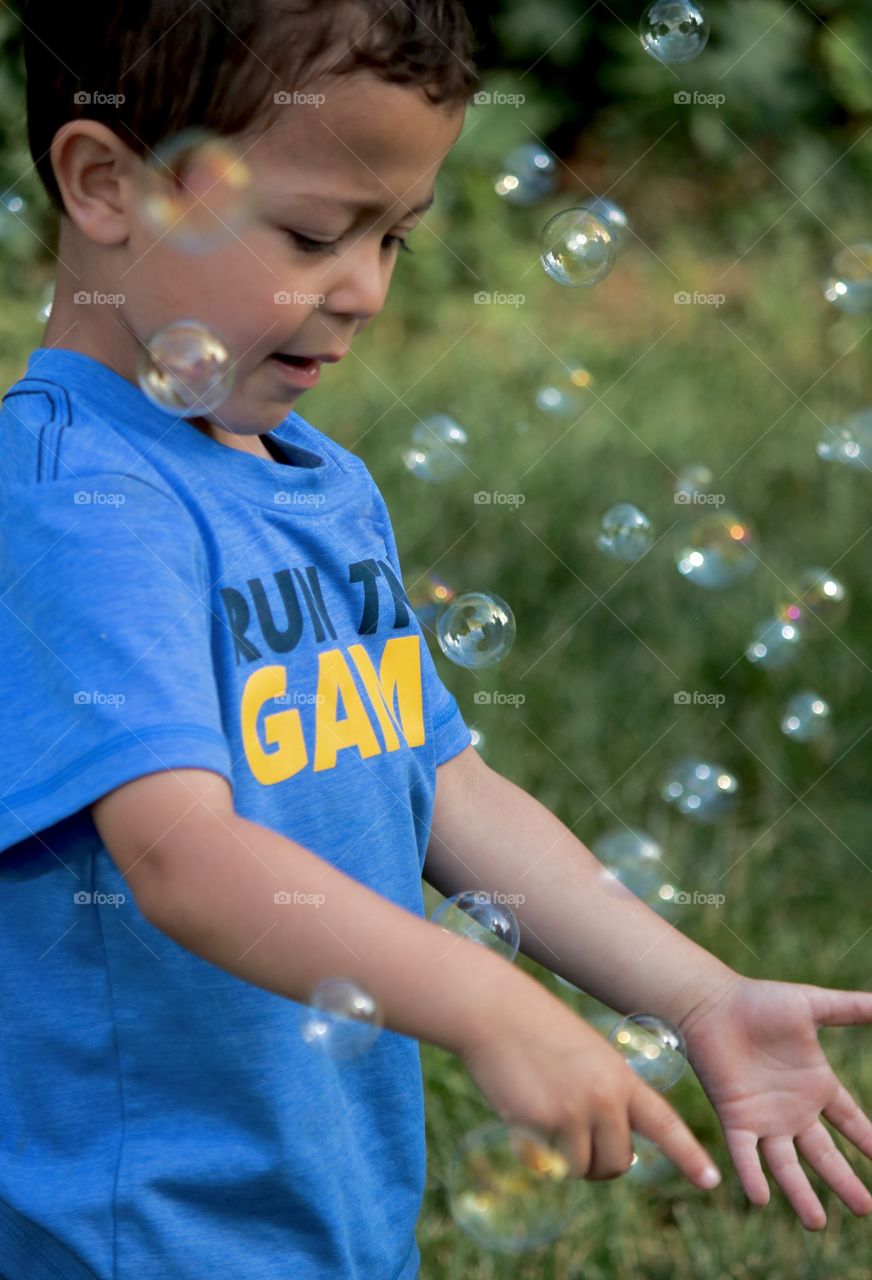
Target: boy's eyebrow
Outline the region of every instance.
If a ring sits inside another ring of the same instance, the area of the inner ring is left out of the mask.
[[[306,201],[340,209],[353,214],[382,214],[387,212],[383,206],[350,200],[300,192],[295,194],[295,197]],[[427,200],[416,206],[405,211],[408,214],[423,214],[429,210],[435,202],[435,190]]]

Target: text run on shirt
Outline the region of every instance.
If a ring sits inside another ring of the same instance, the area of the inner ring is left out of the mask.
[[[313,773],[334,769],[340,751],[355,747],[363,759],[400,749],[400,733],[410,748],[425,742],[419,633],[387,639],[377,669],[363,644],[319,651],[316,689],[287,691],[287,668],[282,664],[260,666],[246,681],[241,698],[241,728],[247,762],[258,782],[267,786],[289,779],[310,764],[300,709],[285,710],[266,715],[262,724],[268,752],[257,734],[258,716],[267,703],[293,700],[310,708],[314,719]],[[262,660],[265,649],[282,656],[296,649],[308,624],[318,644],[338,637],[324,599],[317,567],[278,570],[274,578],[285,612],[282,626],[277,625],[261,579],[250,578],[244,591],[229,587],[221,590],[238,663]],[[369,559],[348,563],[348,581],[360,590],[359,635],[375,635],[379,629],[407,628],[410,622],[408,602],[402,584],[385,560]],[[360,694],[352,671],[358,675],[365,693]]]

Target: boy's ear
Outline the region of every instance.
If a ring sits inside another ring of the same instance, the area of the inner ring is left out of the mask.
[[[135,168],[142,162],[108,126],[94,120],[73,120],[63,125],[56,134],[51,147],[51,160],[67,213],[83,234],[96,243],[110,247],[123,243],[131,233],[129,215],[134,189]]]

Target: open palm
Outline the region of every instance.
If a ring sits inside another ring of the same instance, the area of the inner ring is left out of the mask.
[[[872,993],[838,991],[815,986],[738,978],[689,1016],[682,1026],[687,1042],[689,1059],[721,1122],[730,1154],[748,1198],[756,1205],[766,1205],[770,1192],[760,1159],[760,1153],[806,1229],[817,1230],[826,1224],[826,1214],[800,1163],[799,1153],[857,1216],[872,1212],[872,1196],[851,1168],[822,1121],[821,1116],[872,1159],[872,1123],[834,1073],[817,1039],[818,1027],[872,1022]]]

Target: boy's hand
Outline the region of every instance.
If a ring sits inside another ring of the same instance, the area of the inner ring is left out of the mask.
[[[740,976],[722,986],[683,1019],[681,1027],[687,1042],[689,1059],[721,1122],[730,1154],[748,1198],[761,1207],[769,1201],[769,1188],[759,1160],[758,1143],[771,1171],[807,1230],[817,1230],[826,1225],[826,1214],[800,1163],[797,1150],[856,1216],[872,1211],[872,1196],[852,1170],[822,1122],[821,1115],[872,1159],[872,1123],[831,1069],[817,1038],[818,1028],[872,1022],[872,993],[839,991],[802,984],[752,980]]]
[[[710,1190],[721,1179],[707,1153],[669,1104],[635,1074],[616,1050],[578,1016],[549,996],[547,1005],[538,1003],[506,1015],[499,1030],[480,1035],[461,1057],[489,1104],[505,1122],[534,1126],[550,1136],[569,1161],[573,1175],[593,1180],[609,1179],[627,1172],[633,1156],[631,1129],[652,1140],[693,1183]]]

